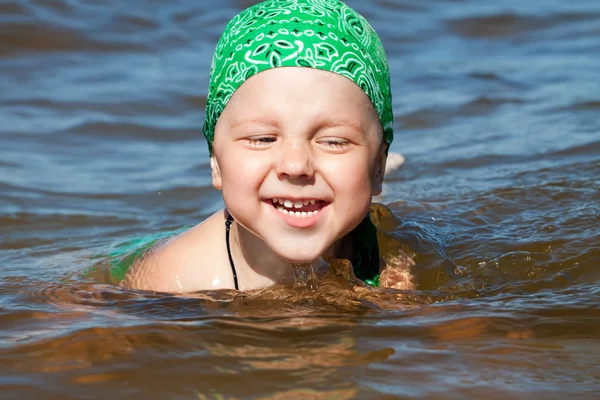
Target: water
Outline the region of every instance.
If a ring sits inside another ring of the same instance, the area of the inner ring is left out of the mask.
[[[389,399],[393,398],[592,399],[600,394],[600,2],[588,0],[347,1],[375,25],[387,49],[392,75],[397,134],[391,150],[405,155],[407,163],[387,176],[383,194],[376,200],[390,207],[379,214],[385,252],[401,247],[414,257],[418,291],[370,291],[344,284],[311,292],[239,294],[228,292],[202,293],[185,297],[124,290],[114,285],[107,271],[110,251],[130,240],[195,224],[223,206],[219,194],[211,187],[207,152],[201,129],[211,53],[226,21],[252,1],[187,1],[7,0],[0,2],[0,129],[2,148],[0,155],[0,398],[170,398],[229,399],[334,398]],[[84,273],[94,266],[98,273],[90,277]]]

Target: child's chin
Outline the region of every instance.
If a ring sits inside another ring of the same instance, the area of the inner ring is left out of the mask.
[[[316,252],[314,254],[313,252],[309,253],[301,251],[296,252],[292,251],[293,252],[287,251],[283,251],[281,252],[277,252],[280,258],[292,264],[308,264],[313,262],[320,258],[321,254]]]
[[[308,237],[300,235],[296,236],[280,235],[277,237],[269,237],[263,238],[273,252],[277,254],[280,259],[293,264],[302,264],[311,263],[319,259],[321,256],[329,247],[327,238],[319,237]]]
[[[315,261],[321,257],[319,255],[309,256],[311,257],[304,256],[284,255],[280,255],[283,259],[291,264],[309,264],[314,262]]]

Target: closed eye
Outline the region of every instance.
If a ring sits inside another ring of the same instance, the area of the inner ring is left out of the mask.
[[[245,138],[244,139],[249,145],[259,147],[266,146],[277,141],[277,138],[274,136],[266,135],[262,135],[260,136],[253,136]]]
[[[340,138],[323,138],[318,141],[318,143],[328,148],[337,150],[341,150],[345,149],[350,146],[350,142],[347,140]]]

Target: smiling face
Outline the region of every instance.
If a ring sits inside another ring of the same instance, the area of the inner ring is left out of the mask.
[[[310,68],[286,67],[267,70],[252,77],[242,84],[229,101],[216,125],[211,162],[214,186],[222,191],[226,207],[240,225],[261,239],[281,258],[292,263],[307,263],[316,260],[337,240],[357,226],[367,213],[372,196],[380,193],[385,165],[385,149],[379,117],[362,89],[350,80],[334,73]]]

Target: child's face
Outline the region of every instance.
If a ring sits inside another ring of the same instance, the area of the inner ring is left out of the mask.
[[[352,230],[367,214],[372,196],[380,193],[385,165],[385,148],[378,116],[366,94],[349,79],[333,73],[309,68],[286,67],[267,70],[249,78],[234,94],[216,124],[211,163],[213,171],[213,185],[222,191],[227,209],[241,225],[259,237],[282,258],[293,263],[311,262],[317,259],[337,240]]]

